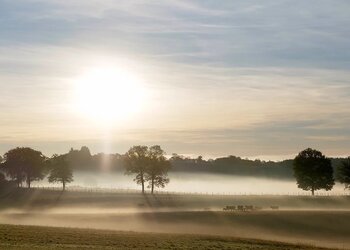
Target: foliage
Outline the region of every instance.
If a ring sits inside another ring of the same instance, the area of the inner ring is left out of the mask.
[[[93,155],[91,154],[89,148],[83,145],[80,150],[75,149],[71,148],[69,152],[65,154],[69,163],[73,170],[90,171],[94,171],[103,169],[104,170],[118,171],[120,172],[124,171],[125,167],[125,161],[123,156],[117,153],[113,154],[100,153]]]
[[[45,167],[45,163],[46,157],[40,152],[27,147],[18,147],[8,151],[4,156],[4,161],[2,164],[4,170],[7,176],[16,181],[18,187],[21,185],[23,181],[26,181],[28,188],[30,188],[31,182],[35,180],[39,180],[43,179],[44,175]]]
[[[156,145],[149,148],[146,146],[134,146],[127,152],[125,156],[126,174],[137,174],[134,180],[138,184],[142,185],[142,193],[144,193],[144,188],[145,182],[149,183],[148,187],[151,188],[151,192],[153,193],[155,187],[163,187],[169,182],[169,178],[167,178],[167,173],[170,167],[170,163],[164,156],[165,152],[161,148],[160,146]]]
[[[294,174],[297,181],[298,187],[304,190],[310,190],[314,196],[314,191],[321,189],[331,190],[335,183],[333,177],[333,170],[331,160],[327,158],[319,151],[309,148],[304,150],[297,155],[294,160]]]
[[[67,160],[65,155],[54,155],[50,161],[50,173],[48,179],[50,183],[56,182],[60,182],[63,186],[63,190],[65,190],[66,184],[67,183],[69,183],[73,181],[73,175],[72,170],[68,161]]]
[[[248,176],[274,178],[278,178],[289,179],[293,178],[293,165],[292,160],[287,160],[279,162],[256,160],[244,159],[234,156],[221,157],[216,159],[211,159],[207,160],[200,156],[197,158],[190,158],[175,154],[169,159],[171,165],[171,172],[194,172],[229,174],[233,175]],[[117,153],[113,154],[100,153],[92,155],[87,147],[85,145],[79,150],[73,148],[66,154],[73,170],[91,171],[106,170],[117,172],[122,172],[127,168],[126,163],[126,155],[122,155]]]
[[[1,155],[0,157],[0,184],[5,182],[6,181],[5,174],[1,171],[3,171],[3,167],[1,163],[2,163],[3,159]]]
[[[350,189],[350,157],[349,157],[345,160],[343,160],[337,170],[337,179],[338,179],[340,183],[344,184],[346,189]]]
[[[146,146],[132,146],[126,154],[125,162],[126,164],[126,174],[136,174],[134,181],[142,186],[142,193],[144,193],[145,176],[146,174],[148,163],[148,147]]]
[[[0,186],[1,184],[6,182],[6,179],[4,174],[0,172]]]
[[[257,160],[243,159],[239,157],[235,156],[220,157],[220,158],[205,160],[201,156],[197,158],[190,158],[175,154],[174,153],[170,160],[172,167],[171,171],[176,172],[191,172],[198,173],[198,172],[226,174],[244,176],[248,176],[272,178],[278,178],[289,179],[293,178],[293,165],[292,160],[286,160],[279,162]]]
[[[119,153],[113,154],[99,153],[95,155],[92,155],[92,159],[91,170],[96,169],[94,170],[99,169],[108,170],[116,172],[121,172],[125,170],[125,156],[118,154]]]
[[[80,150],[76,150],[72,148],[71,149],[67,155],[66,153],[66,158],[70,165],[75,167],[76,168],[82,168],[86,170],[90,169],[92,165],[92,157],[89,149],[86,146],[82,146]]]
[[[148,188],[151,188],[151,193],[155,192],[154,191],[154,187],[158,187],[162,188],[166,187],[164,186],[169,183],[169,179],[167,176],[167,172],[169,171],[170,167],[170,163],[166,158],[164,155],[165,153],[158,144],[154,146],[150,147],[148,151],[148,157],[149,161],[147,169],[146,179],[149,183]]]

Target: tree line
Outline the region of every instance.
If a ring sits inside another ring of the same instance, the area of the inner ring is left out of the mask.
[[[319,189],[332,190],[336,180],[345,185],[345,189],[350,189],[350,157],[343,159],[330,159],[317,150],[309,148],[302,151],[292,160],[278,162],[242,159],[234,156],[224,157],[213,160],[205,160],[201,157],[193,159],[174,154],[167,160],[164,150],[158,145],[149,147],[145,146],[133,146],[124,154],[103,154],[91,155],[90,150],[84,146],[79,150],[71,149],[68,153],[60,155],[55,154],[51,157],[46,157],[39,151],[26,147],[20,147],[12,149],[5,153],[3,157],[0,156],[0,184],[9,179],[19,187],[25,185],[30,189],[32,181],[43,180],[46,176],[50,183],[61,183],[64,191],[67,184],[73,181],[73,169],[94,169],[96,165],[118,166],[125,174],[134,176],[134,181],[141,186],[142,194],[148,187],[153,194],[155,188],[164,188],[169,182],[168,173],[171,168],[176,171],[193,172],[202,171],[216,173],[234,173],[238,175],[273,177],[280,177],[287,173],[295,177],[298,187],[313,193]]]
[[[31,189],[31,182],[42,180],[47,176],[47,180],[51,183],[61,183],[64,192],[67,184],[73,181],[73,166],[78,165],[87,165],[91,164],[91,155],[88,147],[83,147],[79,150],[71,149],[67,154],[59,155],[55,154],[50,158],[45,156],[41,152],[28,147],[17,147],[6,152],[3,157],[0,157],[0,184],[5,182],[8,179],[19,187],[25,185]],[[123,165],[125,170],[125,174],[135,176],[134,181],[142,186],[142,193],[145,193],[145,184],[150,190],[153,195],[155,187],[159,188],[163,188],[169,183],[168,172],[171,166],[170,162],[165,156],[165,151],[158,145],[149,147],[145,146],[132,146],[126,154],[119,158],[123,161]]]

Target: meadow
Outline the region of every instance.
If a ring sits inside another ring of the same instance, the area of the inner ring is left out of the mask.
[[[63,192],[52,190],[28,189],[20,189],[1,193],[0,200],[0,218],[1,224],[47,226],[70,228],[79,235],[79,228],[131,232],[152,233],[150,234],[138,234],[130,233],[132,237],[146,237],[151,246],[155,242],[164,242],[155,238],[162,237],[181,240],[177,243],[172,241],[166,247],[176,244],[184,244],[184,248],[197,244],[210,244],[206,248],[214,248],[216,244],[222,248],[231,248],[236,241],[227,239],[232,237],[249,240],[243,244],[241,249],[248,249],[251,239],[274,241],[292,244],[305,244],[313,246],[346,249],[350,248],[350,230],[349,226],[350,218],[350,197],[342,196],[252,196],[168,194],[144,195],[138,193],[70,191]],[[245,212],[228,212],[221,210],[225,205],[259,205],[263,210]],[[111,232],[105,242],[114,242],[113,237],[121,237],[124,233]],[[57,229],[57,238],[64,240],[69,235],[58,236],[66,230]],[[205,241],[199,235],[209,235],[215,239],[209,242]],[[273,248],[262,245],[261,248],[254,247],[249,249],[274,249]],[[280,207],[277,211],[270,209],[271,205]],[[15,232],[23,230],[19,228],[13,228]],[[265,244],[258,240],[256,244]],[[178,234],[188,234],[180,237]],[[149,245],[142,245],[145,249]],[[30,239],[27,244],[32,244]],[[158,233],[168,233],[164,235]]]
[[[248,249],[271,250],[291,250],[304,249],[309,250],[326,249],[311,246],[286,244],[280,242],[276,242],[256,240],[251,240],[228,237],[197,235],[169,234],[123,232],[103,230],[68,228],[40,227],[36,226],[26,226],[0,225],[0,249],[18,249],[22,250],[37,249],[239,249],[244,250]]]

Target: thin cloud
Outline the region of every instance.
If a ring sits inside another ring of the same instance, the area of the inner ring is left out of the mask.
[[[139,142],[150,143],[160,142],[171,151],[215,155],[232,152],[243,155],[262,155],[291,154],[304,145],[319,146],[333,154],[344,154],[349,145],[344,138],[349,138],[350,75],[348,71],[350,64],[349,12],[350,6],[346,1],[234,1],[219,2],[215,1],[95,1],[22,0],[18,1],[2,1],[0,12],[0,111],[2,115],[0,127],[5,143],[35,141],[37,145],[63,148],[62,135],[68,136],[76,141],[89,142],[95,147],[104,136],[98,128],[75,114],[69,109],[74,78],[95,65],[104,61],[127,66],[144,79],[146,87],[152,92],[151,107],[128,123],[117,126],[113,140],[120,141],[120,145],[114,145],[116,150]]]

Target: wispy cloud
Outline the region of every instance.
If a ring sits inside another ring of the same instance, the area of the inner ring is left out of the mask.
[[[143,78],[147,87],[152,93],[149,108],[126,124],[118,125],[114,132],[115,150],[123,150],[127,145],[140,142],[149,143],[163,143],[172,152],[206,154],[211,155],[227,153],[246,155],[262,155],[291,154],[300,148],[308,145],[322,148],[333,154],[345,154],[350,133],[348,126],[350,119],[350,72],[349,2],[340,0],[332,1],[219,1],[96,1],[20,0],[16,1],[0,0],[0,81],[1,95],[0,102],[2,145],[31,141],[36,145],[46,145],[53,150],[78,141],[91,143],[98,151],[99,140],[103,139],[103,133],[70,110],[72,82],[81,72],[105,61],[128,67]],[[62,135],[69,136],[72,140],[66,142]]]

